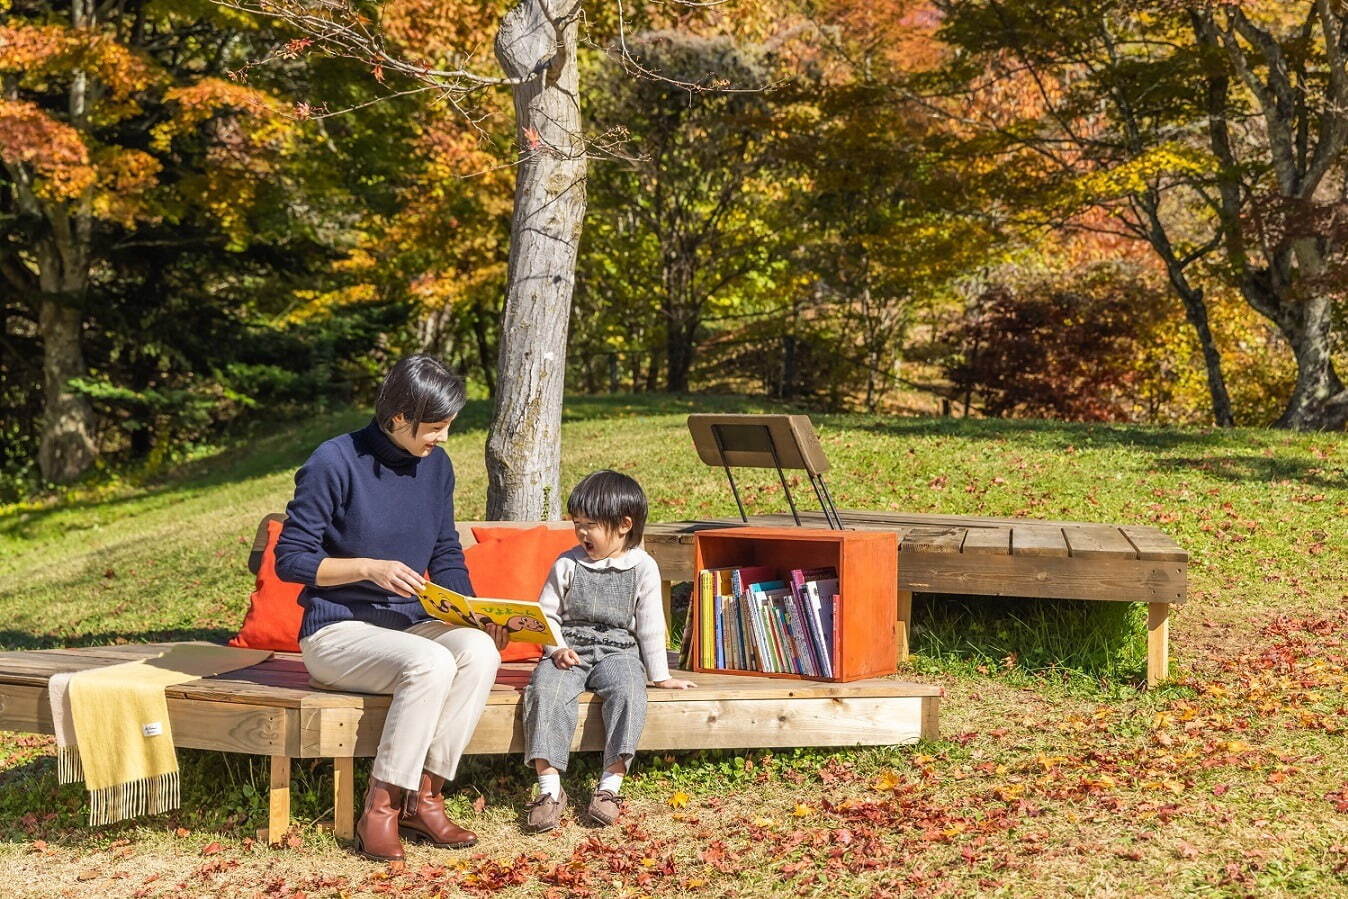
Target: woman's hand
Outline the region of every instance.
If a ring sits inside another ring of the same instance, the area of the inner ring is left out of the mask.
[[[504,648],[509,640],[509,630],[503,626],[492,622],[483,622],[483,629],[492,639],[498,652]]]
[[[664,689],[686,689],[696,687],[695,683],[691,681],[675,678],[668,678],[654,683],[656,687]]]
[[[553,663],[558,669],[565,670],[572,668],[580,663],[580,659],[577,653],[573,650],[569,648],[563,648],[554,652],[551,657]]]
[[[387,590],[403,597],[415,596],[421,589],[424,583],[422,576],[404,563],[394,560],[366,559],[362,579],[370,581]]]

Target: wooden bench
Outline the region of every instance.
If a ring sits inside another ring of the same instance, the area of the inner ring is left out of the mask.
[[[176,747],[267,755],[271,760],[267,841],[278,842],[290,826],[290,775],[293,758],[332,758],[334,765],[334,832],[340,839],[352,837],[357,786],[354,782],[354,758],[375,755],[390,697],[315,689],[298,655],[282,653],[262,664],[236,672],[167,688],[169,714]],[[676,672],[695,680],[698,687],[684,691],[650,689],[647,723],[639,745],[641,751],[816,746],[830,747],[907,744],[937,737],[941,688],[887,678],[842,684]],[[52,674],[113,664],[158,653],[166,644],[0,652],[0,730],[53,733],[46,683]],[[504,664],[466,752],[522,754],[521,695],[534,663]],[[580,723],[572,745],[579,750],[602,750],[603,730],[599,701],[584,693]]]
[[[842,520],[848,528],[893,531],[899,535],[899,659],[907,658],[912,592],[1137,602],[1148,604],[1147,685],[1152,686],[1167,678],[1170,606],[1186,600],[1188,554],[1167,535],[1151,526],[852,511],[843,511]],[[647,525],[644,546],[659,562],[663,578],[670,582],[693,580],[693,535],[700,529],[743,526],[740,519],[706,519]],[[749,525],[795,527],[790,515],[750,516]],[[822,513],[800,513],[805,526],[826,527]]]

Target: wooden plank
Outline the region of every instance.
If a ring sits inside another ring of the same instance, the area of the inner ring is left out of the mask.
[[[215,750],[263,755],[282,753],[288,749],[288,711],[274,707],[245,705],[234,703],[193,701],[169,697],[168,708],[175,745],[181,748]],[[49,702],[45,686],[0,683],[0,729],[37,733],[53,733]]]
[[[1011,528],[1006,526],[972,527],[966,529],[966,536],[961,551],[967,555],[989,554],[998,555],[1009,555],[1011,551]]]
[[[900,553],[959,554],[965,538],[966,528],[918,528],[907,531],[900,544]]]
[[[1168,678],[1169,665],[1168,650],[1169,616],[1170,606],[1162,602],[1149,603],[1147,626],[1148,638],[1147,683],[1148,687],[1154,687]]]
[[[1011,552],[1013,556],[1054,557],[1067,557],[1071,554],[1061,529],[1040,526],[1014,525],[1012,529],[1011,542]]]
[[[1118,522],[1089,522],[989,516],[974,516],[888,511],[840,510],[845,526],[861,522],[884,522],[928,526],[987,526],[1027,524],[1050,527],[1061,527],[1093,523],[1098,523],[1119,526]],[[824,518],[822,512],[801,512],[802,521],[812,526],[823,526]]]
[[[1188,553],[1183,549],[1170,537],[1157,529],[1138,526],[1123,526],[1119,530],[1134,546],[1140,559],[1165,561],[1188,561]]]
[[[1135,547],[1116,527],[1096,525],[1062,527],[1062,533],[1068,545],[1070,553],[1073,557],[1085,559],[1106,558],[1136,559],[1137,555]]]
[[[935,701],[932,697],[877,698],[862,697],[839,699],[754,700],[665,703],[648,705],[646,725],[638,748],[642,751],[666,749],[712,749],[816,746],[895,745],[915,742],[922,734],[924,704]],[[519,753],[523,751],[522,724],[517,715],[506,715],[501,708],[487,708],[467,748],[468,753],[499,752]],[[572,746],[577,751],[601,750],[605,742],[599,704],[582,709],[582,722]],[[379,742],[377,737],[359,743],[357,755],[372,755]]]
[[[339,756],[334,758],[334,836],[339,839],[350,840],[354,838],[354,812],[355,800],[354,777],[354,759],[349,756],[343,757]]]
[[[663,579],[669,582],[691,581],[694,577],[693,569],[693,549],[691,541],[684,543],[676,536],[668,540],[653,538],[648,534],[643,545],[647,552],[656,561]]]
[[[271,755],[268,812],[268,824],[266,834],[266,841],[274,845],[281,841],[290,825],[290,789],[291,759],[287,756]]]
[[[1105,601],[1184,602],[1187,592],[1187,566],[1181,563],[1107,559],[1085,561],[1068,557],[939,555],[910,554],[900,567],[899,588],[920,592],[1077,599]]]
[[[201,679],[172,686],[166,689],[167,696],[258,705],[297,706],[310,697],[320,704],[342,702],[336,699],[325,699],[329,694],[313,693],[307,685],[307,675],[302,679],[288,673],[276,678],[262,669],[271,662],[265,662],[258,666],[219,677]],[[0,654],[0,678],[7,682],[43,685],[55,673],[87,670],[131,660],[78,651],[35,650]],[[276,683],[279,680],[290,680],[289,684]]]

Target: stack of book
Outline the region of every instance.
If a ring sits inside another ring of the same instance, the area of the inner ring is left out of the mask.
[[[835,676],[837,653],[834,624],[838,611],[838,573],[834,567],[780,570],[770,566],[708,568],[699,571],[695,601],[698,605],[697,657],[701,667],[831,678]]]

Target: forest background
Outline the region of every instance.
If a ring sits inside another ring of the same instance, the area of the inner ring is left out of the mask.
[[[566,389],[574,393],[705,391],[759,394],[827,410],[1341,429],[1347,417],[1342,251],[1348,106],[1346,11],[1330,0],[1211,2],[1008,0],[774,0],[768,3],[584,5],[580,26],[581,100],[589,168],[567,355]],[[0,0],[0,500],[15,500],[94,471],[158,470],[229,430],[364,400],[391,360],[419,349],[445,356],[483,396],[495,389],[518,146],[508,93],[448,94],[395,70],[323,54],[287,23],[203,0],[77,0],[72,3]],[[327,14],[375,30],[393,54],[432,66],[492,68],[491,45],[506,5],[434,0],[326,4]],[[73,422],[88,432],[92,453],[63,454],[52,435]]]

